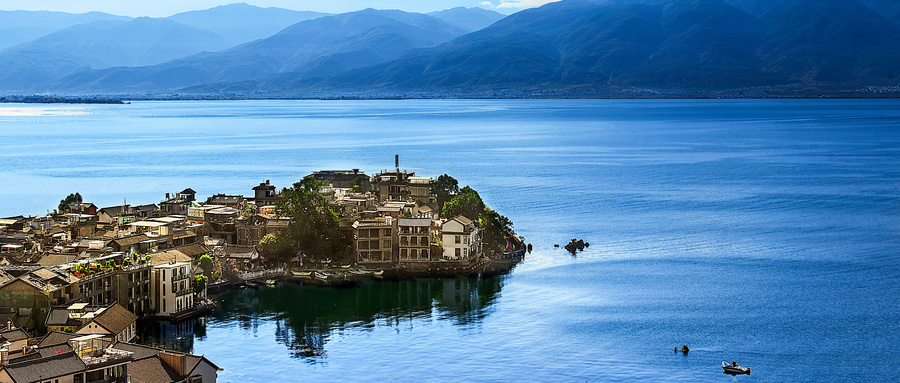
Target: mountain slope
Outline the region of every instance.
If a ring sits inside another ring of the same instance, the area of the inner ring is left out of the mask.
[[[717,0],[675,0],[662,5],[642,4],[598,4],[582,1],[566,1],[514,14],[483,30],[464,36],[436,49],[412,53],[392,62],[346,74],[336,80],[342,85],[391,86],[403,89],[434,86],[472,89],[513,88],[536,89],[568,87],[595,89],[612,84],[632,86],[672,86],[735,83],[735,78],[781,80],[755,69],[759,61],[752,52],[762,39],[764,31],[759,20]]]
[[[396,11],[380,11],[368,9],[361,11],[309,20],[295,24],[268,38],[247,43],[221,52],[200,54],[155,66],[135,68],[115,68],[104,71],[86,71],[69,76],[58,83],[59,89],[67,90],[76,89],[88,91],[130,89],[171,89],[216,82],[235,82],[263,79],[283,73],[291,73],[292,78],[303,78],[329,75],[386,61],[410,49],[435,46],[463,34],[463,30],[430,16]]]
[[[470,32],[482,29],[502,19],[506,16],[496,12],[479,8],[474,8],[457,7],[429,13],[428,15],[438,18],[463,29]]]
[[[289,26],[301,21],[309,20],[328,15],[324,13],[307,11],[296,11],[279,8],[262,8],[242,3],[237,3],[204,10],[186,12],[167,17],[171,20],[198,28],[214,32],[226,38],[232,46],[247,42],[268,37]]]
[[[228,42],[223,38],[211,32],[192,27],[169,20],[143,17],[127,21],[99,21],[73,26],[45,36],[31,42],[8,49],[3,54],[31,51],[41,51],[49,53],[61,53],[83,58],[85,64],[97,68],[106,68],[114,66],[134,66],[156,64],[199,52],[220,50],[228,47]]]
[[[111,21],[122,21],[132,19],[128,17],[112,15],[100,12],[91,12],[80,14],[74,14],[62,12],[38,11],[0,11],[0,49],[2,49],[31,41],[40,37],[71,26],[102,20]]]
[[[783,0],[756,4],[757,18],[720,0],[623,1],[596,2],[568,0],[514,14],[485,29],[469,34],[437,48],[412,52],[388,63],[348,72],[322,84],[295,83],[297,87],[326,86],[342,89],[380,89],[386,91],[439,91],[556,90],[591,92],[620,88],[708,90],[795,84],[827,83],[853,87],[867,85],[897,85],[891,73],[900,73],[900,32],[896,26],[855,0]]]

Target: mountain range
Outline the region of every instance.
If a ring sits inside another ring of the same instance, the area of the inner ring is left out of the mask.
[[[565,0],[504,17],[488,10],[459,8],[424,14],[369,9],[336,16],[248,6],[239,4],[177,15],[164,19],[100,20],[76,26],[0,52],[0,90],[54,94],[157,95],[177,94],[186,97],[333,97],[347,95],[366,97],[423,95],[428,96],[630,96],[650,94],[709,94],[738,95],[747,92],[779,92],[807,96],[816,94],[877,89],[898,92],[900,67],[900,4],[890,0]],[[121,38],[103,38],[102,28],[119,28],[139,21],[148,23],[159,23],[150,34],[160,39],[153,45],[123,33]],[[237,12],[286,23],[302,18],[267,36],[275,26],[260,27],[248,18],[230,32],[217,21]],[[155,51],[166,39],[163,30],[177,27],[185,37],[179,46]],[[106,45],[126,53],[104,55]],[[173,52],[167,59],[162,51]]]

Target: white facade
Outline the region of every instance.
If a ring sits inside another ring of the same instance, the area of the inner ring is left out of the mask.
[[[192,285],[192,265],[188,262],[178,262],[158,265],[153,267],[153,290],[152,294],[153,300],[153,304],[159,315],[174,315],[193,308],[194,302],[194,295]]]
[[[472,221],[463,216],[458,216],[443,223],[441,227],[442,233],[441,237],[443,250],[443,259],[451,260],[466,259],[476,257],[480,255],[482,246],[481,241],[481,233],[480,229],[476,227]]]

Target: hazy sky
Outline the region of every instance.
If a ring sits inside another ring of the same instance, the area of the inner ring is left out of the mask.
[[[428,12],[460,6],[469,7],[481,7],[507,14],[526,8],[536,7],[557,0],[342,0],[322,1],[300,0],[245,0],[246,3],[262,7],[277,7],[298,10],[305,10],[334,13],[349,12],[367,8],[386,9],[397,9],[413,12]],[[0,0],[0,10],[44,10],[80,13],[91,11],[100,11],[113,14],[137,17],[142,16],[160,17],[191,10],[199,10],[242,1],[238,0],[141,0],[137,1],[119,0]]]

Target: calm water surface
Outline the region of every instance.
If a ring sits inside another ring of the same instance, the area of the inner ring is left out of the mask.
[[[251,194],[251,188],[267,178],[281,188],[318,169],[359,168],[371,174],[393,165],[393,154],[400,154],[401,168],[431,176],[447,173],[479,191],[488,204],[510,218],[535,249],[510,275],[494,278],[372,282],[355,289],[325,289],[289,284],[267,289],[230,291],[217,296],[222,309],[213,316],[187,325],[159,327],[159,340],[204,354],[224,369],[220,382],[312,381],[685,381],[733,381],[719,366],[724,359],[752,367],[753,375],[736,377],[741,381],[892,381],[900,349],[900,100],[636,101],[537,101],[355,101],[140,102],[129,105],[0,105],[0,216],[47,213],[67,194],[77,191],[99,206],[160,202],[166,193],[192,187],[201,197],[217,193]],[[592,246],[575,257],[551,246],[577,236]],[[693,349],[687,357],[671,350],[684,343]]]

